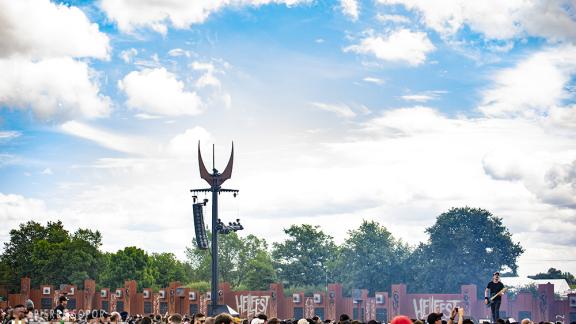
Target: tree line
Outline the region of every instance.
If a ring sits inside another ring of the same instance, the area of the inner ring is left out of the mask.
[[[271,282],[281,282],[289,290],[323,290],[328,283],[342,282],[346,291],[356,288],[365,288],[371,291],[389,291],[392,283],[406,283],[411,292],[424,292],[451,293],[458,292],[461,284],[476,284],[482,287],[490,278],[493,271],[498,270],[514,274],[517,270],[517,259],[524,251],[520,244],[513,242],[511,234],[500,218],[483,209],[465,207],[453,208],[437,217],[436,222],[425,231],[429,239],[416,246],[411,246],[393,236],[383,224],[364,220],[358,228],[349,230],[343,244],[336,244],[333,237],[323,232],[321,227],[307,224],[293,225],[283,230],[288,239],[268,245],[265,240],[252,235],[241,237],[235,233],[219,236],[219,280],[229,282],[235,290],[266,290]],[[158,288],[167,286],[169,282],[176,281],[201,290],[209,290],[211,256],[209,250],[201,250],[192,245],[186,248],[186,260],[179,260],[173,253],[149,253],[137,247],[130,246],[116,252],[101,251],[102,239],[100,232],[81,228],[72,233],[68,232],[60,221],[43,224],[30,221],[10,231],[10,240],[4,243],[4,250],[0,258],[0,283],[17,290],[20,278],[26,276],[32,278],[32,285],[72,283],[82,287],[85,278],[95,279],[99,287],[117,288],[123,285],[125,280],[137,280],[140,289],[144,287]]]

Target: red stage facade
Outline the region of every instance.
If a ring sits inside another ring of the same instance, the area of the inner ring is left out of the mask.
[[[483,299],[477,299],[478,288],[474,285],[463,285],[459,294],[408,294],[406,284],[394,284],[390,292],[376,292],[374,296],[368,296],[368,290],[355,290],[352,297],[343,297],[342,284],[329,284],[326,290],[307,295],[301,292],[286,297],[281,284],[271,284],[269,290],[261,291],[232,291],[227,283],[222,283],[219,288],[218,304],[227,304],[239,312],[243,318],[249,318],[261,313],[282,319],[293,318],[308,318],[316,315],[324,319],[337,319],[342,312],[348,314],[354,319],[366,322],[372,319],[388,323],[395,315],[405,315],[411,318],[425,318],[430,312],[443,312],[447,316],[454,307],[463,307],[466,314],[477,320],[490,318],[490,309],[485,307]],[[68,308],[82,311],[100,309],[108,311],[126,311],[132,314],[160,314],[171,313],[190,314],[200,312],[206,314],[211,295],[184,287],[177,282],[157,291],[147,288],[137,292],[137,282],[127,280],[123,288],[112,290],[106,288],[97,290],[95,281],[89,279],[84,281],[84,289],[80,290],[75,285],[62,285],[58,287],[43,284],[38,288],[30,287],[30,278],[21,278],[21,294],[9,294],[7,302],[0,302],[1,307],[23,304],[27,299],[32,299],[37,309],[48,310],[55,308],[59,295],[65,294],[69,297]],[[554,286],[550,284],[538,285],[536,294],[525,292],[519,293],[512,298],[507,295],[503,296],[501,307],[501,318],[513,317],[517,322],[524,318],[529,318],[536,322],[545,321],[561,321],[565,323],[576,321],[576,294],[570,294],[566,299],[557,299],[554,294]]]

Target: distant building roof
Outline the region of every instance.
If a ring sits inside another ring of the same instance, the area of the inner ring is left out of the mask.
[[[554,285],[554,292],[562,297],[566,297],[571,290],[568,282],[564,279],[533,279],[526,277],[502,277],[501,279],[505,286],[517,288],[525,287],[533,284],[537,286],[541,284],[545,284],[549,283]]]

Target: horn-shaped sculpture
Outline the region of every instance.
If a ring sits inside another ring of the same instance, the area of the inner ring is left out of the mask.
[[[233,163],[234,155],[234,145],[232,141],[231,155],[229,159],[228,163],[223,173],[219,173],[214,167],[212,175],[207,170],[205,166],[201,155],[200,146],[200,140],[198,143],[198,154],[200,174],[201,178],[207,181],[210,185],[215,187],[219,187],[227,180],[231,178],[232,172]]]

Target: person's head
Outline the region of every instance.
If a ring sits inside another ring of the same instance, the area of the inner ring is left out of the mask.
[[[442,314],[440,313],[430,313],[427,318],[427,323],[430,324],[441,324],[442,322]]]
[[[370,320],[366,323],[369,324],[378,324],[380,323],[373,319],[371,320]]]
[[[110,315],[110,321],[113,322],[117,322],[121,321],[121,317],[120,313],[116,312],[112,312]]]
[[[496,320],[496,323],[499,324],[505,324],[505,321],[503,319],[499,318]]]
[[[230,314],[222,313],[221,313],[214,318],[214,324],[234,324],[234,320],[232,316]]]
[[[27,313],[25,305],[19,304],[13,308],[12,315],[14,319],[20,320],[25,318]]]
[[[349,315],[344,313],[345,314],[341,314],[339,318],[339,320],[340,322],[349,321],[350,319]]]
[[[270,324],[280,324],[280,320],[278,318],[272,317],[274,318],[269,319],[267,323]]]
[[[300,319],[297,321],[297,324],[308,324],[308,320],[304,318]]]
[[[206,316],[202,313],[197,313],[194,317],[194,323],[192,324],[204,324],[205,320],[206,320]]]
[[[143,324],[152,324],[152,319],[150,317],[146,316],[144,316],[141,321],[140,323]]]
[[[256,317],[251,320],[250,324],[264,324],[265,320],[263,319],[261,319],[257,317]]]
[[[33,312],[34,310],[34,304],[32,300],[31,299],[27,299],[29,300],[26,300],[25,304],[27,312]]]
[[[397,316],[392,319],[391,324],[412,324],[412,322],[407,316],[399,315],[401,316]]]
[[[205,322],[205,324],[214,324],[215,320],[215,318],[213,317],[206,317]]]
[[[470,318],[466,318],[463,320],[463,324],[474,324],[473,320],[470,319]]]
[[[64,306],[65,308],[67,305],[68,298],[65,296],[60,296],[59,299],[59,304]]]
[[[180,314],[174,313],[176,314],[172,314],[168,319],[168,323],[180,324],[182,321],[182,316]]]
[[[531,320],[529,318],[525,318],[521,320],[521,324],[533,324]]]
[[[418,320],[414,320],[413,323],[416,324],[424,324],[424,322],[420,320],[416,319]]]
[[[493,281],[496,282],[500,280],[500,273],[497,271],[493,273]]]

